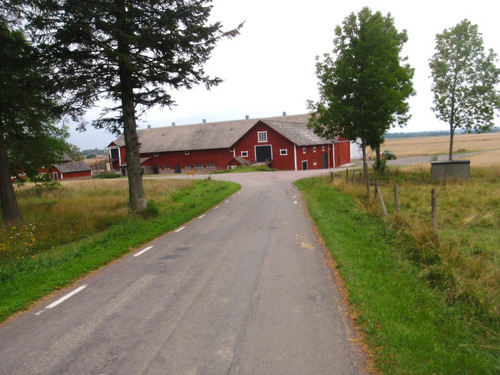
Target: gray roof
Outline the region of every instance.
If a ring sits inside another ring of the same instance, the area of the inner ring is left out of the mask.
[[[91,169],[89,165],[85,162],[70,162],[66,163],[53,165],[62,173],[80,172],[87,171],[91,171]]]
[[[254,126],[260,121],[266,124],[298,146],[323,144],[332,142],[315,135],[307,126],[309,115],[305,114],[258,119],[249,119],[207,123],[191,125],[163,127],[137,130],[141,148],[140,153],[148,153],[168,151],[180,151],[230,148]],[[113,143],[120,147],[125,145],[124,136],[122,135]]]

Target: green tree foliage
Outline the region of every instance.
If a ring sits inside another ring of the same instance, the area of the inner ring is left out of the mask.
[[[438,119],[447,122],[450,127],[449,161],[453,156],[453,138],[455,130],[461,128],[468,132],[474,131],[478,132],[487,131],[493,127],[494,111],[500,107],[500,95],[496,87],[499,82],[500,70],[495,66],[496,58],[495,52],[491,49],[485,54],[482,37],[478,30],[478,26],[465,19],[454,27],[449,29],[445,29],[442,34],[436,34],[436,51],[429,63],[433,80],[432,90],[434,94],[434,110]]]
[[[184,87],[189,88],[201,82],[208,88],[220,84],[221,78],[208,76],[203,68],[217,42],[223,38],[237,36],[239,28],[224,33],[220,22],[210,23],[208,19],[212,8],[209,0],[114,0],[15,0],[10,0],[10,12],[23,19],[37,46],[50,63],[58,69],[53,78],[57,88],[64,92],[66,109],[78,115],[102,98],[110,99],[118,105],[106,109],[99,120],[92,124],[98,128],[105,128],[117,134],[124,133],[131,208],[143,211],[147,205],[142,181],[136,120],[140,112],[156,105],[171,107],[174,103],[170,91]]]
[[[336,26],[333,52],[335,58],[329,54],[324,54],[324,62],[317,59],[316,72],[319,82],[320,100],[316,103],[309,100],[309,109],[312,113],[310,125],[318,135],[329,138],[340,136],[353,141],[360,138],[363,156],[365,180],[368,184],[368,170],[366,164],[366,147],[378,148],[383,141],[383,136],[390,127],[396,125],[403,126],[409,118],[408,112],[409,106],[407,100],[414,92],[412,84],[413,70],[400,55],[404,44],[407,40],[406,31],[398,32],[394,25],[394,21],[390,14],[384,16],[379,12],[374,13],[367,6],[357,14],[351,13],[344,21],[342,26]]]
[[[52,97],[48,97],[47,74],[40,69],[41,64],[38,57],[20,31],[12,32],[0,17],[0,175],[0,196],[3,222],[20,222],[22,219],[10,177],[22,173],[32,178],[38,174],[38,170],[44,166],[48,167],[59,160],[67,147],[65,140],[68,134],[65,128],[59,128],[53,124],[60,118],[60,109]]]

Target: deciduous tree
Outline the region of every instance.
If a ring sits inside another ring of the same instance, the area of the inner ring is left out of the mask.
[[[409,118],[408,112],[409,106],[407,99],[414,94],[412,79],[414,70],[404,62],[406,58],[401,57],[401,51],[407,39],[406,31],[399,32],[394,25],[394,21],[390,14],[383,16],[380,12],[372,13],[370,9],[365,7],[357,14],[351,13],[344,21],[342,26],[336,26],[333,55],[325,54],[323,62],[317,58],[316,73],[319,80],[320,101],[316,102],[309,101],[309,108],[312,113],[310,124],[318,135],[331,138],[338,136],[351,140],[361,139],[365,180],[368,190],[368,170],[366,162],[366,147],[378,148],[383,141],[383,135],[392,126],[398,125],[403,126]]]
[[[454,134],[457,129],[463,129],[468,132],[474,131],[479,132],[486,131],[494,127],[494,111],[500,107],[500,95],[497,87],[500,75],[500,69],[496,67],[496,53],[490,49],[486,55],[482,37],[478,30],[478,26],[465,19],[455,26],[436,35],[436,51],[429,63],[433,80],[432,90],[434,94],[434,105],[433,109],[437,118],[448,123],[450,128],[449,161],[453,159],[453,144]]]
[[[240,27],[224,33],[220,22],[210,23],[208,19],[212,8],[209,0],[10,0],[10,11],[23,18],[37,46],[56,69],[53,79],[59,89],[65,93],[66,107],[78,115],[102,98],[110,99],[118,105],[104,111],[102,117],[93,124],[96,128],[105,128],[118,134],[124,132],[130,201],[132,209],[143,210],[147,204],[142,181],[136,120],[140,112],[156,105],[169,107],[174,104],[170,90],[202,83],[208,88],[220,84],[221,78],[208,76],[203,68],[217,42],[223,38],[237,35]]]

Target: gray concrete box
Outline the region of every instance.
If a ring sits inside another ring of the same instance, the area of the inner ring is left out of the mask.
[[[431,161],[431,169],[432,177],[433,181],[442,180],[460,180],[458,179],[467,180],[470,178],[470,160],[451,160],[446,161]]]

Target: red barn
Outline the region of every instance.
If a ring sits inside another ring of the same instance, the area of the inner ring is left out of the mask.
[[[310,115],[295,115],[261,119],[250,119],[158,128],[138,129],[138,136],[141,144],[140,151],[142,169],[144,174],[185,173],[190,171],[208,172],[220,169],[234,168],[239,165],[248,165],[256,163],[264,163],[275,169],[285,170],[323,169],[336,167],[350,162],[350,142],[339,138],[332,141],[319,137],[306,127]],[[125,144],[123,135],[109,145],[111,163],[114,170],[120,170],[126,176],[126,165]]]
[[[53,165],[50,170],[50,177],[54,180],[60,180],[83,179],[90,179],[92,175],[90,166],[84,162],[68,162],[61,164]]]

